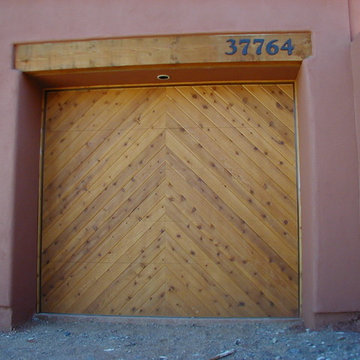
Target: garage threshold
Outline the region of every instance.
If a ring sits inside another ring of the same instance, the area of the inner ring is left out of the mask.
[[[273,322],[290,323],[297,326],[303,326],[303,320],[300,318],[278,318],[274,317],[268,318],[217,318],[205,317],[201,318],[187,317],[174,317],[130,316],[97,315],[79,314],[69,314],[47,313],[38,313],[33,316],[33,320],[45,320],[51,322],[55,322],[59,321],[66,322],[77,322],[81,321],[90,322],[101,322],[129,324],[145,325],[151,323],[155,323],[161,325],[168,325],[172,324],[177,325],[190,325],[188,324],[199,326],[211,324],[244,323],[262,323],[264,322],[269,323]]]

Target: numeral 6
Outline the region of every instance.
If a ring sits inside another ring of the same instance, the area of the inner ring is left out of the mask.
[[[274,43],[278,41],[279,40],[275,39],[270,41],[269,42],[266,46],[266,52],[270,55],[276,55],[279,51],[279,46]]]

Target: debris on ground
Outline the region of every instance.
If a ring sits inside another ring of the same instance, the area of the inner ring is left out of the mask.
[[[233,349],[230,350],[228,350],[221,353],[210,359],[208,360],[218,360],[224,358],[233,354],[237,351]]]

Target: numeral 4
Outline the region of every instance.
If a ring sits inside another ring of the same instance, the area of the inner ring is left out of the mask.
[[[292,55],[294,48],[292,45],[292,43],[291,39],[288,39],[283,45],[281,48],[281,50],[289,52],[288,53],[288,55]]]

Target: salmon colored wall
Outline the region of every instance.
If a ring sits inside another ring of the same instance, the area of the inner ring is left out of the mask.
[[[360,34],[360,1],[358,0],[349,0],[349,10],[350,20],[351,36],[352,41],[359,32]]]
[[[355,116],[356,132],[358,141],[357,142],[358,150],[358,154],[360,154],[360,65],[359,67],[360,61],[360,31],[354,38],[351,45],[352,70],[353,74],[353,90],[354,98]],[[360,165],[359,167],[359,179],[360,177]],[[360,19],[360,13],[358,18]]]
[[[313,56],[303,62],[297,83],[300,154],[303,277],[303,316],[308,326],[315,326],[317,318],[345,312],[360,311],[360,289],[358,282],[360,263],[357,258],[359,247],[359,199],[358,164],[350,52],[350,23],[348,2],[336,0],[305,0],[299,1],[269,0],[131,0],[61,0],[15,0],[0,2],[0,157],[1,161],[0,190],[0,327],[7,328],[17,322],[25,320],[35,308],[35,266],[37,213],[36,208],[40,113],[40,89],[12,68],[13,44],[19,42],[165,34],[235,32],[313,31]],[[357,31],[356,11],[351,21],[353,33]]]

